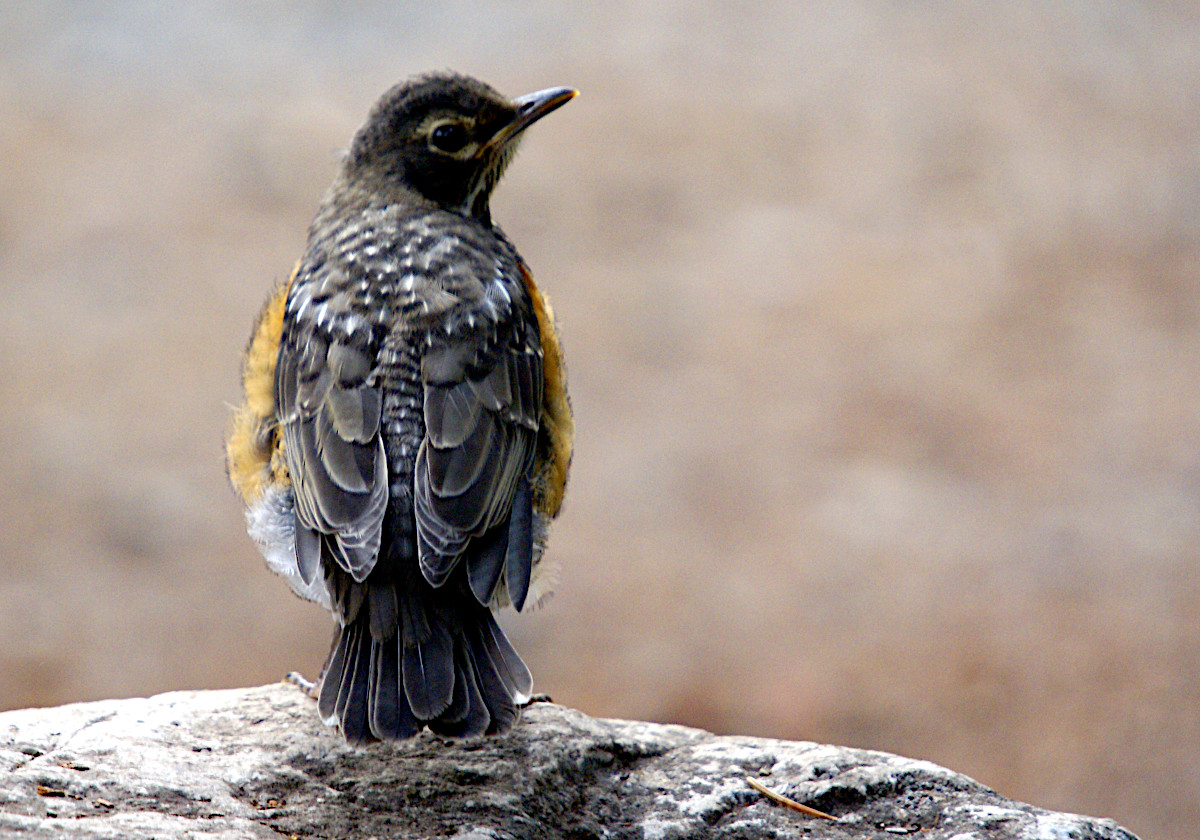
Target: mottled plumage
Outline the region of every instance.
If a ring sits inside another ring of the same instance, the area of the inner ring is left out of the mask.
[[[558,513],[569,467],[573,428],[553,314],[514,247],[491,221],[488,200],[527,125],[575,96],[559,88],[510,101],[466,76],[435,75],[398,86],[385,94],[355,137],[341,171],[310,229],[307,248],[290,279],[273,293],[255,328],[243,368],[246,402],[237,412],[226,447],[231,481],[246,503],[248,527],[270,565],[301,595],[330,607],[339,625],[319,690],[319,712],[353,741],[409,737],[424,727],[454,737],[504,732],[531,691],[531,675],[494,620],[493,610],[510,603],[518,610],[544,592],[541,561],[550,520]]]

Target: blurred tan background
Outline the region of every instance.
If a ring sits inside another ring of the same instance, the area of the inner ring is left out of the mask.
[[[566,340],[580,434],[571,491],[551,549],[563,568],[558,595],[539,613],[506,622],[544,692],[592,714],[684,722],[724,732],[820,740],[895,751],[948,764],[1018,799],[1115,818],[1148,838],[1193,839],[1200,819],[1200,17],[1196,3],[618,3],[571,12],[551,2],[469,3],[72,3],[6,4],[0,14],[0,604],[0,708],[267,682],[294,668],[314,676],[327,649],[330,620],[269,575],[250,543],[222,469],[221,442],[251,321],[271,284],[289,270],[342,149],[378,94],[406,74],[453,66],[514,94],[565,83],[584,95],[531,132],[494,205],[555,302]]]

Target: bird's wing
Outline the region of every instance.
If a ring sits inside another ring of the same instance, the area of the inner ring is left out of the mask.
[[[511,599],[519,610],[528,588],[532,554],[530,473],[533,465],[544,383],[542,352],[537,323],[528,307],[516,307],[500,321],[452,336],[426,350],[422,364],[426,436],[418,452],[415,476],[415,505],[420,563],[423,575],[433,586],[441,586],[461,559],[465,562],[470,587],[481,604],[490,603],[503,572]]]
[[[306,582],[318,573],[323,553],[357,581],[364,580],[376,564],[388,494],[388,473],[380,426],[382,395],[371,379],[375,356],[372,333],[339,310],[337,299],[314,302],[310,288],[292,289],[276,373],[276,398],[283,435],[285,457],[295,496],[297,563]],[[315,317],[310,307],[328,307],[322,317]]]

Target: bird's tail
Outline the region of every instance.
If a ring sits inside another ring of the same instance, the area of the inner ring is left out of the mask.
[[[426,726],[438,734],[453,737],[470,737],[507,732],[519,718],[519,706],[527,702],[532,690],[532,675],[497,624],[490,608],[479,604],[466,584],[457,587],[453,581],[435,590],[422,581],[414,587],[369,581],[349,584],[354,589],[343,602],[355,608],[344,611],[349,620],[339,624],[322,678],[319,696],[319,711],[325,722],[338,727],[349,742],[409,738]]]

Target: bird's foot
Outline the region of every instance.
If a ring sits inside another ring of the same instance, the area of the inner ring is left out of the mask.
[[[307,679],[299,671],[291,671],[284,677],[283,682],[292,684],[301,689],[305,694],[314,699],[317,699],[317,687],[316,683]]]
[[[542,693],[531,695],[525,703],[520,704],[522,709],[537,703],[553,703],[552,699],[548,694]]]

